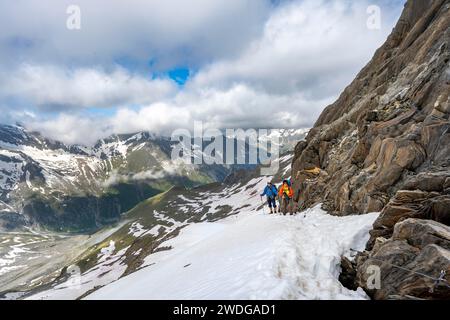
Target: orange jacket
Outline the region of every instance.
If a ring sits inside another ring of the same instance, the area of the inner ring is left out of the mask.
[[[292,187],[288,186],[282,185],[279,190],[279,196],[282,197],[285,192],[289,198],[293,198],[294,192]]]

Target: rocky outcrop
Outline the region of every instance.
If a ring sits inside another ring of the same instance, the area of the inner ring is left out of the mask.
[[[450,225],[450,100],[450,0],[409,0],[398,23],[384,45],[375,54],[372,60],[358,75],[351,85],[347,87],[336,102],[326,108],[304,142],[299,143],[296,148],[292,169],[294,188],[299,192],[299,207],[307,208],[322,202],[324,209],[338,215],[361,214],[371,212],[382,212],[373,229],[367,249],[373,251],[378,239],[390,239],[397,224],[410,218],[435,220],[445,225]],[[389,252],[400,259],[423,253],[391,240],[382,252]],[[382,294],[373,294],[377,298],[387,298]],[[439,250],[426,249],[438,254]],[[396,293],[395,288],[389,295]]]
[[[450,14],[448,1],[408,1],[401,19],[384,46],[377,51],[372,61],[368,64],[334,104],[326,108],[305,141],[297,145],[293,168],[293,174],[296,179],[296,188],[302,190],[299,201],[306,207],[325,200],[326,209],[341,214],[351,214],[382,210],[397,191],[404,187],[406,181],[423,172],[429,173],[429,184],[435,176],[440,181],[441,171],[448,172],[450,148],[449,113],[450,68],[449,64]],[[303,172],[316,167],[323,171],[316,177]]]
[[[390,237],[396,224],[409,218],[431,219],[450,226],[450,195],[443,195],[438,192],[428,192],[420,190],[409,191],[405,190],[397,191],[395,196],[384,209],[374,224],[374,228],[371,232],[371,237],[367,246],[368,249],[372,249],[374,243],[378,237]]]
[[[357,283],[364,288],[376,299],[406,298],[433,299],[444,299],[450,297],[450,284],[445,276],[441,281],[438,281],[443,270],[447,276],[450,272],[450,227],[428,220],[409,219],[395,225],[392,237],[388,241],[379,237],[371,252],[358,256],[357,261]],[[374,273],[369,268],[374,266],[379,268],[380,283],[378,288],[373,289],[371,277]]]

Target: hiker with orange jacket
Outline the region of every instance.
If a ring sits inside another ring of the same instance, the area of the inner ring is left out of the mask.
[[[286,215],[288,210],[289,210],[290,214],[293,215],[294,204],[293,203],[294,192],[292,186],[290,185],[288,180],[284,180],[282,185],[281,186],[278,191],[278,196],[281,202],[282,206],[282,211],[284,215]]]

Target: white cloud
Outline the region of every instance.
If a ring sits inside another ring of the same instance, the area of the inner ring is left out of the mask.
[[[41,132],[45,137],[70,144],[75,144],[92,145],[101,137],[107,136],[113,133],[112,128],[102,120],[83,117],[78,115],[62,114],[55,118],[47,120],[35,119],[27,119],[24,123],[28,129],[35,131]]]
[[[134,75],[125,69],[116,66],[111,72],[107,72],[93,68],[79,68],[72,70],[68,70],[53,66],[46,66],[25,64],[20,66],[12,76],[4,80],[0,89],[0,93],[4,96],[18,96],[24,98],[40,109],[56,109],[64,111],[64,109],[94,107],[111,107],[124,104],[145,104],[157,101],[175,93],[176,89],[174,84],[168,80],[157,79],[153,80],[145,78],[139,75]]]
[[[264,23],[260,22],[266,7],[259,7],[252,1],[208,1],[205,7],[188,7],[180,2],[177,12],[186,12],[187,20],[172,17],[173,9],[150,1],[156,11],[149,14],[142,3],[141,12],[133,7],[133,15],[138,21],[154,18],[151,34],[141,29],[144,25],[129,22],[127,17],[120,18],[118,3],[114,1],[109,10],[123,30],[118,30],[117,38],[125,43],[102,38],[108,29],[117,30],[117,26],[93,28],[102,50],[115,53],[117,48],[110,47],[119,44],[123,50],[149,50],[145,38],[139,49],[121,33],[132,30],[130,38],[147,36],[153,47],[169,56],[175,51],[182,55],[185,51],[178,48],[189,48],[187,55],[197,55],[200,68],[184,88],[179,89],[167,80],[152,80],[118,67],[76,67],[69,69],[48,65],[24,64],[10,76],[2,92],[27,98],[38,106],[57,109],[61,106],[83,107],[87,106],[108,107],[115,111],[108,115],[94,118],[82,113],[63,113],[46,120],[40,117],[23,120],[28,126],[54,138],[70,143],[93,143],[98,138],[114,133],[128,133],[144,130],[166,134],[177,128],[190,128],[194,121],[204,121],[209,127],[224,128],[240,127],[245,128],[299,128],[311,126],[327,104],[331,103],[364,65],[386,38],[400,13],[383,9],[382,30],[369,30],[366,25],[368,1],[349,2],[344,0],[324,1],[315,0],[289,1],[275,8]],[[243,27],[241,19],[254,9],[258,12],[244,29],[242,37],[234,27]],[[222,40],[229,49],[219,50]],[[96,5],[91,10],[100,10]],[[209,55],[203,50],[212,50]],[[240,38],[234,42],[233,37]]]
[[[155,132],[169,136],[174,129],[183,128],[191,129],[195,121],[203,121],[205,126],[211,128],[287,128],[308,127],[318,116],[322,107],[332,101],[328,99],[320,100],[306,100],[301,94],[283,95],[273,95],[258,91],[241,84],[233,87],[225,91],[213,89],[208,89],[197,92],[181,92],[172,101],[154,103],[136,110],[125,108],[119,109],[113,116],[104,118],[96,118],[64,114],[49,120],[34,119],[24,122],[26,126],[43,134],[53,139],[58,139],[67,143],[92,144],[100,138],[112,134],[131,133],[141,131],[148,131]]]
[[[0,60],[13,62],[19,60],[37,63],[56,63],[108,64],[115,59],[126,56],[137,59],[145,65],[151,58],[161,68],[182,62],[193,64],[238,53],[246,44],[260,32],[260,26],[269,14],[270,0],[136,0],[76,0],[42,0],[38,1],[0,1],[0,20],[3,26],[0,31]],[[81,9],[81,30],[71,31],[66,28],[67,6],[76,4]]]
[[[211,86],[230,86],[237,82],[244,82],[254,87],[260,88],[268,92],[283,94],[302,91],[305,95],[316,97],[336,95],[355,75],[384,41],[392,26],[394,18],[386,16],[383,30],[369,30],[366,26],[368,1],[332,1],[306,0],[292,2],[276,10],[265,24],[262,37],[252,42],[244,52],[236,59],[225,60],[213,63],[199,72],[192,85],[196,87]]]

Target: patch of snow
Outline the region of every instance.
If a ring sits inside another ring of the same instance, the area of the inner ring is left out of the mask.
[[[254,299],[368,299],[363,290],[352,291],[343,287],[338,280],[340,269],[340,256],[349,254],[350,249],[362,249],[369,237],[369,231],[378,214],[374,213],[360,216],[337,217],[326,214],[319,206],[295,217],[270,216],[252,212],[244,212],[237,216],[233,216],[219,222],[194,224],[184,228],[179,236],[162,244],[162,246],[172,246],[173,250],[158,252],[146,258],[147,267],[108,285],[89,295],[87,299]]]
[[[99,260],[97,261],[100,262],[100,263],[105,261],[112,256],[115,249],[115,242],[111,240],[108,247],[104,248],[102,248],[100,252],[101,252],[98,256]]]
[[[161,225],[157,225],[155,226],[144,234],[148,235],[148,234],[154,237],[158,236],[159,232],[159,231],[161,228],[165,228],[165,227]]]
[[[112,254],[114,244],[112,240],[110,245],[102,258],[102,262],[86,272],[82,274],[77,274],[73,275],[66,281],[48,290],[40,292],[32,296],[27,298],[27,300],[74,300],[92,289],[106,285],[115,281],[126,271],[127,267],[124,261],[125,257],[124,255],[129,247],[125,248],[114,254]]]
[[[9,293],[6,293],[4,296],[4,298],[0,298],[0,300],[17,300],[21,297],[27,293],[24,292],[13,292]]]
[[[148,230],[145,230],[143,226],[138,222],[134,222],[130,227],[129,232],[129,234],[131,234],[135,237],[137,238],[143,235]]]

